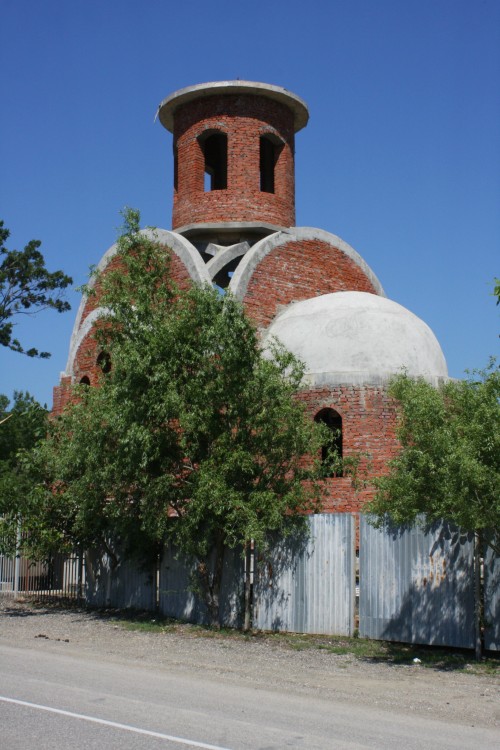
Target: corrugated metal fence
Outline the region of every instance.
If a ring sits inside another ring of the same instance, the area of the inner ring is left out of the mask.
[[[125,559],[122,555],[117,555],[118,563],[114,563],[109,555],[99,555],[92,551],[85,554],[86,569],[85,592],[85,599],[87,604],[98,607],[129,608],[149,610],[154,611],[156,607],[157,574],[155,565],[141,566],[134,561]]]
[[[254,627],[265,630],[280,630],[292,632],[338,634],[351,635],[354,627],[355,579],[355,518],[349,514],[326,514],[309,517],[309,532],[304,538],[293,538],[276,542],[267,553],[257,551],[254,582]]]
[[[195,564],[178,555],[170,543],[165,549],[160,566],[159,575],[159,610],[162,615],[200,624],[208,622],[206,607],[200,595],[196,593]],[[221,608],[221,624],[227,627],[241,627],[242,619],[244,592],[244,559],[240,550],[227,550],[224,557],[223,570],[220,596]],[[213,560],[210,561],[211,572],[213,572]]]
[[[488,548],[485,555],[484,562],[484,589],[485,593],[484,600],[485,639],[484,644],[486,649],[495,650],[500,651],[500,556],[496,555],[491,548]],[[497,544],[500,542],[497,536]]]
[[[356,602],[359,594],[359,631],[362,636],[378,639],[472,648],[474,644],[474,559],[472,538],[446,523],[435,524],[427,528],[373,528],[366,517],[348,514],[320,514],[308,518],[309,533],[304,536],[275,541],[269,551],[256,550],[253,571],[253,626],[260,629],[325,634],[352,635],[356,627]],[[34,565],[25,560],[0,557],[0,594],[28,594],[40,597],[83,597],[89,605],[157,611],[164,615],[199,623],[207,622],[206,610],[201,597],[192,586],[194,566],[167,545],[161,560],[145,568],[118,555],[119,564],[113,566],[109,557],[89,553],[85,556],[56,557],[48,563]],[[485,553],[482,566],[484,584],[485,648],[500,651],[500,558],[489,548]],[[222,587],[222,624],[233,628],[241,625],[244,595],[245,563],[242,554],[237,550],[226,555]],[[356,566],[356,539],[359,539],[359,567]]]
[[[473,535],[460,535],[459,530],[445,523],[435,524],[424,530],[420,527],[408,529],[387,525],[379,530],[370,526],[367,518],[362,516],[360,520],[360,582],[359,607],[360,635],[371,638],[414,643],[474,648],[474,606]]]

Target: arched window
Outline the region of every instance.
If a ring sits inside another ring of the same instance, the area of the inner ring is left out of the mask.
[[[212,132],[199,138],[204,157],[204,167],[205,179],[204,186],[205,192],[210,191],[227,189],[227,134],[218,131]]]
[[[262,192],[275,193],[275,167],[284,144],[275,136],[270,134],[260,138],[260,189]]]
[[[111,358],[108,352],[102,351],[97,358],[97,365],[105,375],[111,371]]]
[[[84,376],[80,379],[79,384],[81,385],[90,386],[90,380],[88,376]]]
[[[329,438],[322,447],[321,452],[322,463],[325,469],[325,476],[339,477],[343,476],[342,467],[339,463],[343,456],[343,443],[342,418],[335,409],[325,408],[316,413],[315,421],[326,425],[330,432]]]

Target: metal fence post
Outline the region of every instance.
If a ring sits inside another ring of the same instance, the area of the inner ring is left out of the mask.
[[[19,518],[18,522],[16,534],[16,548],[15,557],[14,580],[14,598],[17,598],[19,593],[20,566],[20,558],[21,536],[21,521]]]

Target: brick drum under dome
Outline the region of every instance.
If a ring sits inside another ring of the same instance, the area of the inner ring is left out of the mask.
[[[308,124],[308,108],[301,98],[279,86],[238,80],[200,84],[176,91],[159,104],[159,122],[173,135],[174,158],[172,231],[161,229],[156,232],[160,242],[172,250],[172,274],[181,286],[208,281],[230,291],[239,298],[265,339],[275,335],[307,364],[306,384],[300,394],[313,417],[341,431],[340,447],[344,456],[361,452],[367,473],[380,474],[397,449],[395,407],[386,390],[391,376],[403,368],[434,383],[447,378],[446,362],[435,336],[423,321],[395,302],[387,299],[379,280],[359,254],[342,239],[322,229],[295,226],[295,134]],[[103,366],[91,332],[100,315],[98,295],[90,299],[83,298],[75,321],[66,369],[54,391],[54,413],[60,413],[71,397],[71,384],[83,382],[94,385]],[[358,511],[370,496],[370,489],[355,492],[348,477],[335,476],[328,479],[329,492],[324,511]],[[103,255],[99,267],[104,270],[115,267],[116,245]]]

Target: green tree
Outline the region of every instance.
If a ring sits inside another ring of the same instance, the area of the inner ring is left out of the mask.
[[[314,467],[303,459],[306,454],[318,455],[324,432],[307,414],[296,396],[304,373],[301,363],[277,345],[264,356],[255,329],[246,318],[240,305],[230,294],[222,297],[213,288],[196,286],[182,293],[170,279],[170,254],[146,233],[138,232],[138,214],[128,212],[126,231],[119,241],[120,268],[96,275],[95,285],[86,289],[88,294],[98,293],[104,314],[94,336],[109,359],[99,388],[77,387],[77,401],[51,426],[48,438],[37,451],[37,462],[45,477],[36,490],[35,539],[42,517],[52,530],[54,545],[79,543],[86,547],[97,546],[113,555],[109,539],[119,542],[122,549],[156,553],[170,537],[180,551],[196,562],[197,582],[213,624],[219,623],[219,595],[225,554],[229,548],[243,547],[253,540],[263,545],[272,532],[284,533],[304,520],[300,514],[315,507],[321,493],[312,476]]]
[[[389,474],[378,479],[376,496],[364,509],[378,517],[377,525],[382,525],[387,516],[396,524],[416,524],[419,514],[424,514],[425,523],[445,519],[474,534],[475,542],[476,658],[481,656],[482,597],[480,579],[480,557],[486,544],[500,555],[500,372],[492,360],[487,370],[474,372],[465,380],[444,382],[438,389],[421,379],[415,380],[403,374],[394,379],[389,391],[399,404],[400,416],[398,435],[401,445],[401,453],[389,464]]]
[[[436,388],[421,379],[415,380],[404,374],[397,376],[390,387],[390,393],[398,401],[400,412],[398,435],[402,451],[390,462],[388,475],[378,478],[376,498],[366,506],[368,511],[382,517],[387,514],[397,523],[415,522],[418,514],[425,514],[428,520],[447,519],[467,531],[479,533],[488,544],[495,546],[491,532],[499,533],[500,523],[500,372],[492,362],[487,370],[474,372],[465,380],[449,380]]]
[[[27,393],[15,392],[13,406],[9,409],[9,398],[0,394],[0,553],[14,554],[18,521],[25,508],[32,486],[29,456],[35,445],[47,434],[47,410]]]
[[[4,222],[0,220],[0,345],[7,347],[14,351],[33,357],[49,358],[51,353],[39,351],[35,348],[24,350],[19,340],[13,337],[13,317],[25,314],[35,314],[45,309],[52,309],[58,312],[64,312],[70,309],[70,305],[64,298],[64,290],[72,284],[72,279],[61,271],[49,272],[46,267],[44,258],[39,249],[41,242],[37,240],[31,240],[22,251],[9,250],[4,246],[11,232],[4,227]]]

